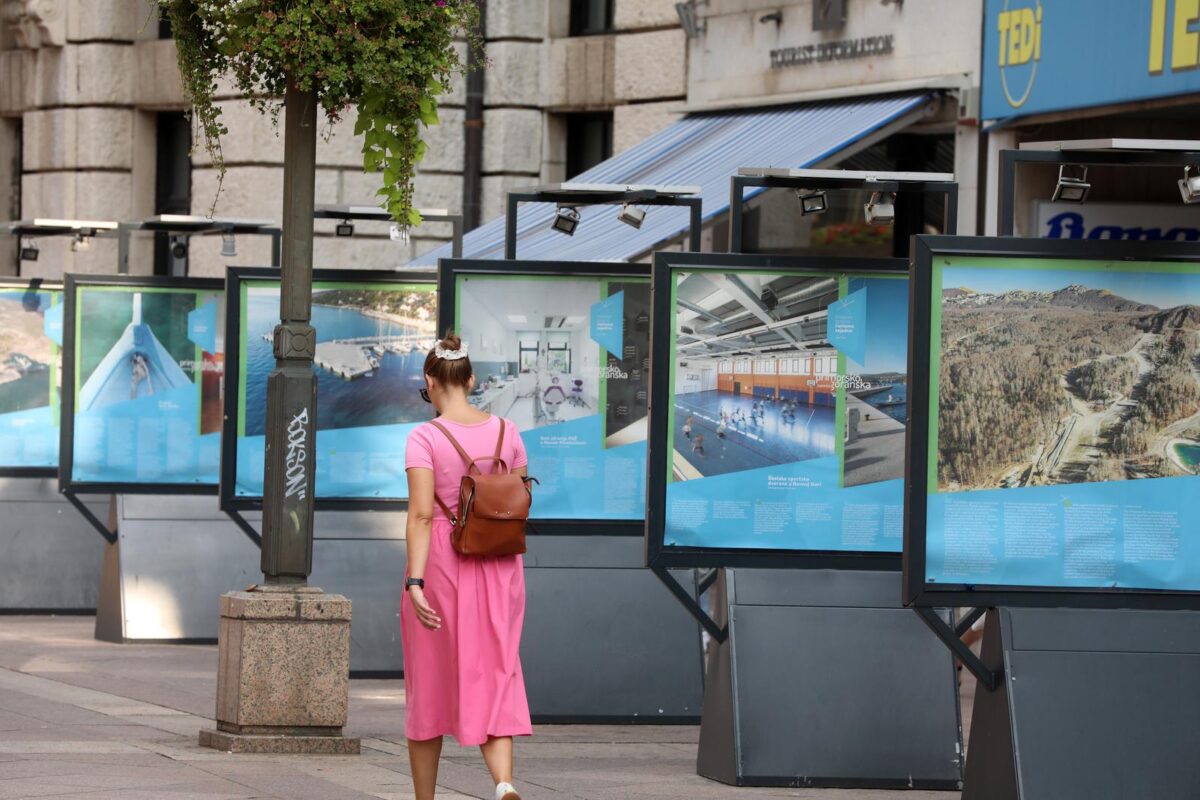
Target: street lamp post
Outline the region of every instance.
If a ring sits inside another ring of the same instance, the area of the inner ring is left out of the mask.
[[[285,103],[285,161],[283,199],[283,231],[280,297],[280,322],[274,330],[273,343],[276,366],[268,378],[261,566],[267,585],[305,585],[312,568],[316,401],[316,381],[311,368],[315,353],[315,331],[311,323],[315,172],[318,97],[315,90],[302,91],[289,82]]]
[[[221,597],[217,692],[216,729],[201,730],[201,745],[234,752],[359,753],[359,739],[342,736],[348,708],[351,601],[307,585],[312,564],[316,401],[316,382],[312,369],[315,352],[315,330],[311,327],[317,92],[299,90],[289,81],[285,99],[285,164],[279,324],[273,338],[276,366],[268,379],[261,567],[265,585],[228,593]]]

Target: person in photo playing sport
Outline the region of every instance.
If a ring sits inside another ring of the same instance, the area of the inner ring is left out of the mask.
[[[460,482],[469,468],[449,437],[432,423],[425,423],[410,433],[406,452],[409,498],[407,529],[408,570],[400,609],[406,696],[405,726],[416,800],[434,800],[443,736],[452,734],[461,746],[479,746],[495,785],[495,800],[521,800],[513,784],[513,737],[533,734],[519,654],[525,606],[525,585],[521,555],[471,556],[460,554],[451,543],[453,525],[443,508],[457,514]],[[518,430],[511,421],[479,411],[467,400],[476,383],[471,364],[460,338],[451,332],[427,356],[424,367],[425,385],[419,392],[438,410],[438,420],[473,459],[498,455],[514,474],[526,475],[527,455]]]

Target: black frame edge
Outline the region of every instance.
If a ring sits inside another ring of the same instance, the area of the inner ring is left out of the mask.
[[[674,270],[737,267],[758,271],[815,272],[839,275],[847,272],[907,274],[909,262],[898,258],[851,259],[814,256],[786,256],[730,253],[710,254],[660,252],[655,254],[652,279],[651,352],[651,378],[649,433],[651,442],[666,441],[667,415],[654,412],[670,404],[668,373],[655,370],[655,363],[671,363],[670,329],[674,316],[671,306],[670,280]],[[654,568],[771,568],[900,571],[902,553],[770,549],[669,547],[665,545],[665,514],[668,465],[648,447],[650,461],[647,472],[647,502],[645,540],[646,566]]]
[[[913,482],[914,469],[927,470],[929,453],[925,451],[930,420],[921,419],[924,438],[918,441],[912,434],[913,416],[910,412],[910,455],[914,456],[906,473],[906,493],[911,482],[919,498],[915,503],[905,502],[905,604],[911,607],[984,606],[1103,609],[1200,610],[1200,592],[1116,588],[1066,588],[1031,586],[940,584],[933,587],[924,582],[926,561],[924,484]],[[915,235],[913,271],[916,278],[931,276],[933,260],[939,256],[1033,258],[1118,262],[1140,261],[1177,262],[1200,262],[1200,249],[1193,243],[1182,242],[1111,240],[1061,240],[1024,237],[980,237]],[[917,319],[926,332],[922,374],[910,373],[910,383],[921,387],[923,405],[917,417],[927,417],[930,391],[928,350],[932,334],[930,327],[931,281],[924,281],[925,297],[917,297],[915,281],[912,286],[913,308],[921,311],[921,317],[910,317],[910,331]]]

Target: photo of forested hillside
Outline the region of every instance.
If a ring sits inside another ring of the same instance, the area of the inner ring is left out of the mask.
[[[1197,474],[1200,457],[1200,276],[1166,273],[972,268],[945,268],[943,277],[938,433],[938,490],[958,491]]]

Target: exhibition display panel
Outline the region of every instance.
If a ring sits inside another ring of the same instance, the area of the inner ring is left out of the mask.
[[[421,399],[424,360],[437,338],[437,295],[433,277],[430,273],[333,270],[314,270],[312,324],[316,331],[316,350],[313,368],[318,381],[316,452],[316,500],[318,509],[362,509],[388,506],[406,500],[405,446],[410,430],[433,416],[433,408]],[[220,495],[222,510],[231,511],[261,508],[263,492],[267,380],[275,365],[272,336],[279,319],[279,270],[264,268],[231,268],[227,274],[226,334],[232,356],[228,368]]]
[[[661,253],[655,255],[653,364],[666,366],[652,374],[651,439],[665,445],[650,455],[647,560],[651,566],[815,566],[897,570],[902,541],[904,445],[908,415],[907,336],[908,283],[905,262],[895,259],[837,259]]]
[[[218,280],[82,276],[67,275],[65,287],[60,488],[71,493],[212,493],[218,481],[224,371],[224,343],[217,324],[223,312],[224,290]]]
[[[650,285],[645,265],[605,263],[442,261],[440,277],[444,327],[456,329],[466,344],[478,379],[470,401],[483,410],[511,419],[521,432],[529,457],[529,474],[538,479],[532,511],[534,533],[580,534],[580,524],[600,526],[605,533],[641,536],[645,505],[646,445],[649,374]]]
[[[534,722],[641,723],[669,724],[697,722],[704,688],[701,640],[696,622],[643,564],[641,541],[644,517],[649,375],[650,286],[648,265],[606,262],[497,261],[444,259],[439,262],[440,330],[456,329],[466,346],[478,381],[470,401],[480,409],[510,419],[519,429],[529,457],[528,472],[541,482],[534,486],[525,567],[527,610],[521,652]],[[694,604],[699,584],[689,572],[677,584]],[[628,621],[613,627],[613,618]]]
[[[1200,254],[1195,247],[1171,242],[1087,242],[919,237],[914,261],[911,418],[905,556],[905,601],[920,606],[1091,606],[1173,608],[1200,608],[1200,542],[1194,506],[1200,491]]]
[[[0,277],[0,477],[54,477],[58,467],[63,304],[61,284]]]

